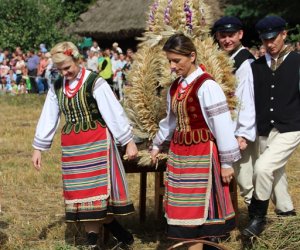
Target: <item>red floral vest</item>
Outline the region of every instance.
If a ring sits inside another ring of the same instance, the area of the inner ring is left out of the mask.
[[[212,78],[209,74],[204,73],[197,78],[190,84],[182,95],[179,90],[180,87],[179,82],[179,78],[175,80],[171,87],[170,91],[171,99],[171,107],[173,111],[177,118],[176,123],[176,127],[175,131],[173,135],[173,142],[175,143],[188,145],[201,143],[202,142],[206,142],[210,140],[214,140],[213,136],[210,131],[206,123],[202,113],[200,103],[197,94],[199,89],[203,83],[207,80]]]

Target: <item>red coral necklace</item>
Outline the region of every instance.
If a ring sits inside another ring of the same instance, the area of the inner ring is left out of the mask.
[[[177,100],[179,100],[179,101],[184,99],[188,91],[192,85],[192,84],[194,81],[191,83],[189,84],[188,85],[184,79],[179,85],[177,88],[175,96],[176,96]]]
[[[68,98],[70,98],[74,97],[77,92],[78,92],[81,87],[82,86],[85,73],[85,68],[82,68],[82,70],[80,78],[77,83],[75,87],[73,88],[70,87],[69,80],[66,80],[65,83],[65,92]]]

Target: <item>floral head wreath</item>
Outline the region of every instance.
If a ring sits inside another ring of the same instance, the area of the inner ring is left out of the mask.
[[[80,55],[76,50],[74,52],[74,50],[70,48],[66,50],[63,52],[64,55],[74,57],[72,58],[77,59],[81,56]]]
[[[64,51],[63,54],[69,56],[73,56],[73,50],[72,49],[68,49]]]

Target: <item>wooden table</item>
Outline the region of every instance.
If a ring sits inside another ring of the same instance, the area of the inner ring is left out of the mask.
[[[150,171],[155,173],[155,192],[154,196],[155,206],[155,214],[156,218],[161,218],[163,209],[162,207],[162,203],[164,192],[164,172],[166,168],[166,160],[160,161],[157,168],[154,166],[138,166],[136,161],[125,161],[124,159],[123,163],[126,173],[140,173],[140,177],[139,210],[139,214],[140,222],[144,222],[146,218],[146,206],[147,184],[147,175]]]
[[[152,166],[138,166],[137,161],[131,161],[123,160],[123,163],[126,173],[140,173],[140,179],[139,202],[139,216],[140,222],[144,222],[146,219],[146,206],[147,184],[147,175],[150,171],[155,173],[155,185],[154,196],[155,206],[154,204],[155,212],[155,217],[158,219],[162,217],[163,210],[162,203],[164,192],[164,172],[166,169],[166,160],[159,161],[158,167]],[[238,221],[238,206],[237,183],[235,177],[230,184],[230,193],[233,205],[236,215],[236,225]],[[125,151],[119,148],[119,149],[119,151],[122,157]],[[168,148],[168,146],[165,147]]]

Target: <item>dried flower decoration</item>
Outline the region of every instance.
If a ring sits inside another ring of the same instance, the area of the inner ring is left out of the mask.
[[[186,26],[187,26],[189,31],[192,31],[193,28],[192,23],[192,13],[191,9],[189,5],[189,0],[186,0],[184,3],[184,11],[186,14]]]
[[[170,11],[172,3],[172,0],[168,0],[167,6],[164,12],[164,21],[167,26],[170,22]]]
[[[68,56],[72,56],[73,52],[73,50],[72,49],[68,49],[64,51],[63,54]]]
[[[157,10],[159,3],[158,5],[158,1],[155,1],[153,5],[152,5],[150,10],[148,23],[149,27],[149,30],[152,31],[153,31],[153,27],[155,24],[155,14]]]

